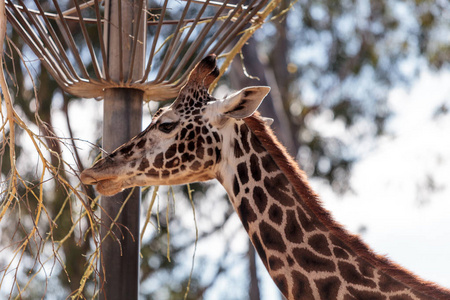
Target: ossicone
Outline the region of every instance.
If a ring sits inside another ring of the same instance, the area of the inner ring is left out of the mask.
[[[200,85],[204,87],[208,89],[211,84],[219,75],[219,70],[217,66],[216,58],[216,54],[210,54],[201,60],[194,68],[191,72],[188,79],[187,85]]]

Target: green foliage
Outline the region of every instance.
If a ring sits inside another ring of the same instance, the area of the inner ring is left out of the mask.
[[[294,132],[300,133],[293,136],[302,150],[299,155],[301,164],[309,166],[307,171],[311,175],[325,178],[334,186],[338,186],[349,178],[352,163],[360,154],[351,150],[342,135],[330,137],[311,121],[326,115],[331,115],[329,122],[343,124],[348,132],[359,130],[362,136],[378,136],[385,133],[385,125],[390,115],[386,100],[390,88],[399,84],[408,86],[417,75],[424,62],[428,68],[437,69],[448,67],[450,44],[446,34],[450,25],[441,12],[450,10],[450,3],[440,1],[364,1],[300,0],[282,17],[276,17],[266,36],[260,38],[260,45],[269,56],[269,67],[274,71],[287,117]],[[330,154],[323,150],[328,143],[338,144],[327,172],[318,164],[330,158]],[[283,1],[281,10],[289,6],[290,1]],[[287,44],[286,53],[280,47],[283,43]],[[278,58],[286,55],[285,62]]]

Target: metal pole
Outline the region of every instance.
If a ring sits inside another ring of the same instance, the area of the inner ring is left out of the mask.
[[[139,293],[139,257],[140,245],[139,241],[140,203],[140,188],[135,188],[130,196],[131,189],[126,190],[114,196],[101,198],[102,211],[101,216],[102,220],[101,235],[102,240],[108,233],[112,222],[118,214],[124,202],[128,198],[127,202],[113,228],[113,232],[105,239],[101,245],[100,278],[100,299],[117,300],[129,299],[137,300]],[[108,70],[112,79],[117,82],[125,81],[129,79],[135,80],[142,79],[145,54],[145,14],[137,8],[142,4],[139,0],[131,1],[107,0],[105,4],[105,20],[104,37],[107,48],[107,58]],[[105,89],[104,98],[103,147],[107,152],[111,152],[140,132],[142,128],[142,104],[144,93],[138,89],[118,88]],[[140,42],[135,44],[136,26],[140,26],[138,38]],[[131,67],[133,42],[135,47],[134,67]],[[136,21],[141,13],[139,25]],[[145,1],[143,6],[145,10]]]

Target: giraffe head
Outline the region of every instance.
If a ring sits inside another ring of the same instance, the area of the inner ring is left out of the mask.
[[[224,131],[234,127],[229,124],[253,114],[269,91],[270,87],[248,87],[220,100],[214,98],[208,92],[209,85],[219,76],[215,55],[210,55],[199,62],[190,74],[186,85],[181,89],[177,98],[170,106],[158,110],[153,117],[152,121],[146,129],[131,140],[98,161],[95,165],[81,173],[81,181],[85,184],[96,184],[98,192],[104,195],[113,195],[126,188],[135,186],[154,185],[169,185],[203,181],[215,178],[217,169],[222,159],[222,146]]]

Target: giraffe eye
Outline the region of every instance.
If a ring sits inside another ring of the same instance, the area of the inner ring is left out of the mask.
[[[158,128],[159,128],[159,130],[165,133],[169,133],[175,128],[178,123],[179,122],[173,122],[171,123],[164,123],[160,124]]]

